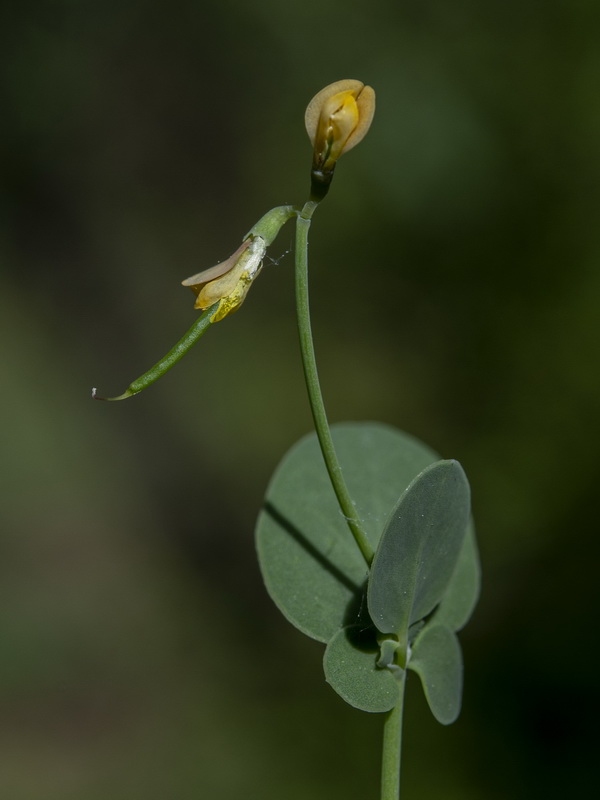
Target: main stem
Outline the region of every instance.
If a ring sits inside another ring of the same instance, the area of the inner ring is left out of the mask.
[[[399,698],[395,707],[385,715],[382,762],[381,800],[400,800],[400,777],[401,755],[402,726],[404,695],[406,673],[404,673],[399,686]]]
[[[374,552],[363,528],[347,488],[334,446],[321,392],[316,362],[310,319],[308,279],[308,235],[312,216],[318,204],[314,201],[308,201],[297,218],[295,256],[295,273],[297,318],[303,367],[315,429],[329,476],[341,509],[350,530],[367,564],[371,564]]]

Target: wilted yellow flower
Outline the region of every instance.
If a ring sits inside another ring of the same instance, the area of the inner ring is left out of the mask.
[[[363,139],[371,124],[375,109],[375,93],[373,89],[356,80],[347,79],[330,84],[315,95],[306,109],[305,118],[306,129],[313,146],[313,188],[315,182],[328,186],[331,180],[336,163],[340,156],[351,149]]]
[[[253,282],[260,272],[267,246],[266,241],[260,236],[254,236],[246,239],[238,249],[226,260],[183,281],[182,285],[190,287],[197,297],[195,308],[205,310],[218,302],[219,304],[210,322],[217,322],[238,309],[242,304]]]

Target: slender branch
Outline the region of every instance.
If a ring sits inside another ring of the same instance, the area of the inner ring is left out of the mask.
[[[317,368],[310,320],[308,278],[308,234],[312,216],[318,204],[314,201],[308,201],[297,219],[295,256],[296,294],[297,317],[303,366],[312,414],[318,439],[329,476],[335,493],[350,530],[367,564],[371,564],[374,552],[362,525],[347,488],[334,446],[321,392]]]
[[[395,707],[385,715],[382,760],[381,796],[381,800],[400,800],[400,776],[403,706],[406,676],[405,670],[399,682],[399,699]]]

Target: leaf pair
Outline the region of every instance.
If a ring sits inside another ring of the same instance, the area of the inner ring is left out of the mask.
[[[390,710],[398,700],[398,676],[406,666],[419,674],[433,714],[446,725],[459,715],[462,681],[461,651],[454,632],[465,624],[475,604],[479,585],[479,567],[473,530],[469,526],[469,487],[462,468],[456,461],[438,461],[437,454],[416,439],[383,425],[349,423],[333,427],[333,437],[348,489],[376,554],[370,572],[348,530],[331,487],[315,435],[307,436],[290,450],[273,476],[257,526],[257,544],[260,566],[269,594],[289,621],[309,636],[328,644],[323,662],[327,680],[344,700],[365,711],[378,712]]]

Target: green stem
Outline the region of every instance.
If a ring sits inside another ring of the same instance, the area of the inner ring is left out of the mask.
[[[318,204],[310,199],[305,205],[297,219],[295,257],[296,297],[297,317],[303,366],[312,414],[318,439],[329,476],[335,493],[350,530],[367,564],[371,564],[374,552],[362,525],[347,488],[335,450],[327,418],[320,386],[317,368],[310,320],[308,278],[308,234],[312,216]]]
[[[395,707],[386,714],[384,725],[383,749],[382,758],[381,800],[400,800],[400,776],[403,706],[406,675],[404,671],[399,687],[399,699]]]

